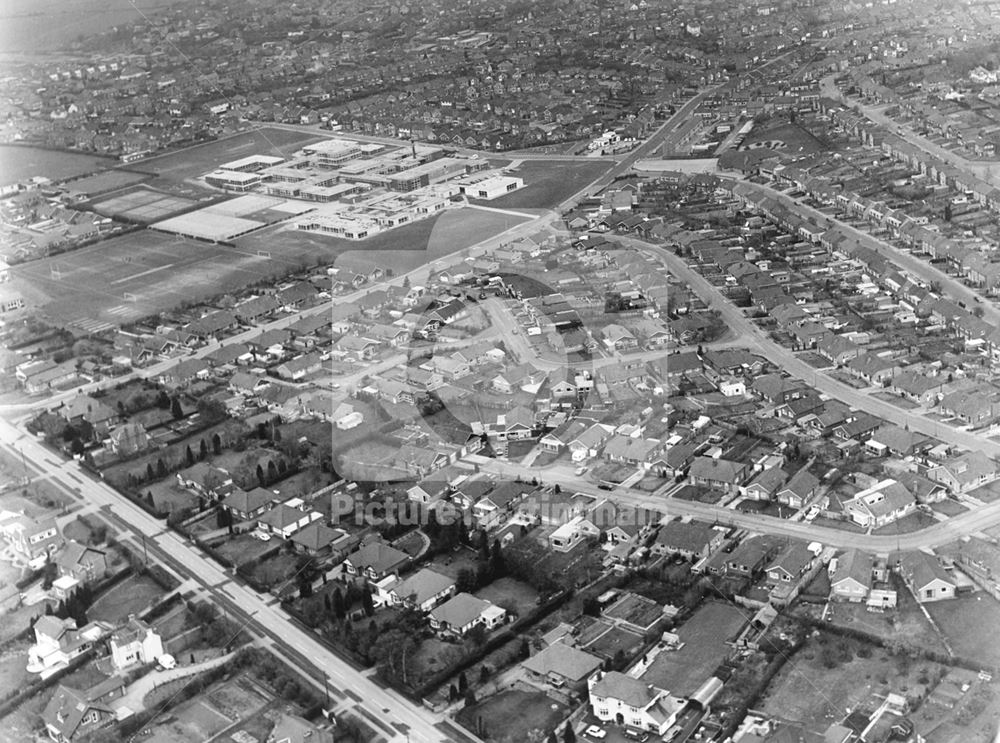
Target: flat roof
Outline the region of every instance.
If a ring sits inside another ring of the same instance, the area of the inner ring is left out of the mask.
[[[225,163],[219,166],[220,169],[225,170],[238,169],[250,165],[256,165],[273,166],[284,162],[284,158],[275,156],[259,155],[252,155]]]
[[[217,241],[240,235],[263,226],[263,222],[256,221],[229,215],[208,209],[202,209],[155,223],[151,226],[156,229],[194,237]]]

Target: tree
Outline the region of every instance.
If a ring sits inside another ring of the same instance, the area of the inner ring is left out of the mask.
[[[184,413],[182,409],[179,397],[175,396],[171,402],[171,414],[174,419],[180,419],[184,417]]]
[[[490,673],[488,668],[485,664],[481,667],[479,680],[480,684],[484,684],[490,678]]]
[[[461,671],[459,675],[458,681],[459,693],[463,695],[467,692],[468,688],[468,681],[464,671]]]
[[[944,221],[948,222],[952,222],[953,212],[952,207],[950,202],[946,202],[944,209]]]
[[[362,602],[362,606],[366,616],[371,617],[375,612],[371,593],[366,586],[361,598]]]
[[[217,455],[221,454],[222,444],[221,438],[218,433],[214,433],[212,439],[213,454]]]
[[[158,408],[165,410],[171,408],[171,401],[168,395],[165,390],[160,390],[155,403]]]
[[[192,450],[190,446],[191,445],[187,445],[185,451],[185,459],[187,466],[191,466],[195,463],[195,458]]]
[[[151,480],[155,478],[155,473],[151,462],[148,462],[146,468],[146,479]]]
[[[576,743],[577,738],[574,730],[571,724],[567,723],[567,724],[564,730],[563,739],[563,743]]]
[[[217,528],[231,528],[233,521],[231,513],[227,508],[219,508],[217,512],[216,519]]]
[[[475,693],[473,689],[467,689],[464,695],[465,699],[465,707],[471,707],[475,705],[477,701]]]
[[[269,460],[267,467],[267,478],[269,482],[275,481],[278,477],[278,471],[276,466],[273,460]]]
[[[547,743],[558,743],[558,738],[555,732],[556,731],[551,731],[548,736]]]
[[[163,459],[159,458],[157,462],[157,475],[161,478],[166,477],[167,473],[167,469]]]
[[[491,571],[493,579],[505,576],[506,568],[502,549],[499,540],[494,540],[491,553],[490,560]]]
[[[346,616],[347,610],[343,595],[338,587],[332,595],[332,609],[334,616],[341,621]]]
[[[208,452],[208,448],[205,439],[201,439],[200,444],[199,455],[199,459],[202,460],[206,459]]]
[[[81,455],[85,452],[85,447],[82,441],[79,437],[75,437],[70,444],[70,452],[75,456]]]
[[[263,487],[266,482],[263,468],[259,463],[256,467],[256,475],[258,482],[259,486]]]
[[[151,491],[147,491],[146,497],[146,501],[148,505],[149,505],[151,509],[155,509],[155,504],[153,495]]]
[[[449,701],[455,702],[459,698],[459,694],[458,690],[455,685],[456,684],[451,684],[449,688]]]

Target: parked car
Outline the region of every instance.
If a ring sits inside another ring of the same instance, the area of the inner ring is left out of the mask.
[[[586,729],[585,734],[587,736],[599,740],[605,738],[607,734],[605,730],[595,725],[591,725]]]
[[[807,521],[812,521],[819,515],[821,508],[815,505],[810,507],[804,515],[804,519]]]
[[[252,537],[264,542],[270,541],[271,535],[263,531],[256,530],[250,534]]]
[[[159,670],[170,670],[176,667],[176,659],[171,655],[165,654],[157,657],[156,665]]]

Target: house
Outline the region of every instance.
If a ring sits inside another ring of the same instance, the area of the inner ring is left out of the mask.
[[[0,522],[0,531],[11,549],[26,561],[34,569],[39,569],[48,557],[56,552],[63,543],[63,538],[59,531],[55,517],[47,517],[35,520],[15,513],[10,519]]]
[[[214,466],[207,462],[199,462],[176,473],[175,477],[181,487],[191,490],[202,496],[215,500],[231,490],[233,483],[231,475],[225,470]]]
[[[578,544],[586,539],[599,537],[602,530],[583,514],[575,516],[565,523],[559,526],[549,534],[548,539],[549,546],[554,550],[560,552],[568,552],[575,548]]]
[[[615,351],[627,351],[638,347],[638,340],[632,332],[620,325],[616,324],[609,324],[602,329],[604,345],[610,350]]]
[[[699,456],[692,461],[689,471],[689,476],[692,482],[697,485],[703,485],[729,494],[736,493],[739,487],[745,478],[747,466],[740,462],[704,456]]]
[[[487,601],[476,597],[468,593],[462,591],[430,611],[429,620],[431,628],[441,634],[463,637],[476,626],[481,626],[488,631],[500,626],[506,621],[507,615],[506,610]]]
[[[138,422],[126,422],[111,430],[106,446],[112,453],[119,457],[127,457],[150,448],[152,442],[143,425]]]
[[[836,567],[831,563],[830,579],[831,589],[830,596],[831,600],[847,601],[855,603],[865,601],[872,587],[874,560],[870,554],[855,550],[850,550],[836,558]]]
[[[705,522],[695,521],[686,522],[680,521],[672,521],[660,527],[650,548],[651,553],[655,555],[680,555],[688,560],[695,561],[705,558],[721,546],[725,536],[725,531]]]
[[[944,485],[953,493],[965,493],[997,479],[998,475],[998,470],[996,462],[980,452],[973,451],[960,454],[929,468],[926,474],[929,479]]]
[[[603,452],[604,458],[610,461],[636,466],[646,466],[663,446],[659,440],[620,435],[615,435],[605,444]]]
[[[617,671],[601,671],[588,679],[588,690],[591,709],[594,715],[603,722],[611,723],[630,729],[646,731],[662,737],[676,722],[680,713],[688,706],[687,699],[678,698],[641,680]]]
[[[114,723],[117,718],[116,711],[107,703],[112,699],[123,696],[125,685],[124,679],[118,676],[114,676],[86,691],[81,691],[61,684],[42,712],[42,719],[50,739],[56,743],[69,743],[76,738],[86,736],[92,740],[97,731]]]
[[[260,374],[238,371],[230,379],[228,383],[228,389],[235,394],[240,394],[246,396],[253,396],[258,394],[272,384],[267,377]]]
[[[570,646],[562,642],[556,642],[523,661],[521,665],[531,679],[557,687],[565,687],[572,690],[582,689],[588,678],[604,663],[599,657]]]
[[[164,650],[162,640],[158,633],[145,622],[130,614],[126,624],[113,632],[109,640],[109,645],[114,668],[119,671],[136,663],[143,664],[151,663],[164,654]]]
[[[66,666],[73,660],[92,647],[110,632],[111,626],[101,622],[91,622],[79,629],[72,618],[61,619],[53,615],[42,615],[34,624],[35,643],[28,650],[27,670],[31,673],[38,673],[46,676]]]
[[[785,546],[770,563],[766,569],[768,582],[773,585],[794,584],[811,568],[814,562],[815,556],[803,543],[796,541]]]
[[[364,544],[346,558],[343,564],[345,572],[349,575],[362,577],[374,581],[381,580],[391,574],[396,574],[410,562],[410,556],[380,540],[377,539]]]
[[[852,498],[843,503],[843,510],[856,523],[868,529],[880,528],[915,511],[917,504],[913,495],[900,483],[893,479],[885,479],[858,493]]]
[[[351,539],[347,532],[341,529],[328,526],[319,519],[310,523],[292,535],[289,539],[297,552],[319,558],[324,558],[332,555],[337,558],[342,557],[344,549],[351,543]]]
[[[321,370],[323,361],[320,353],[314,351],[302,355],[284,362],[275,367],[275,372],[280,378],[292,381],[299,381],[304,379],[308,376]]]
[[[728,553],[723,551],[717,552],[710,558],[707,568],[709,573],[749,577],[759,574],[775,551],[774,545],[764,537],[753,537],[742,541]]]
[[[491,428],[491,432],[501,441],[523,440],[532,437],[535,427],[534,413],[525,406],[517,406],[506,412],[497,415],[496,423]]]
[[[108,564],[106,553],[94,547],[83,545],[73,540],[68,540],[64,548],[56,554],[54,560],[60,577],[70,577],[82,583],[101,578],[107,574]]]
[[[743,489],[745,497],[752,500],[773,500],[777,492],[787,480],[788,474],[780,467],[770,467],[758,473]]]
[[[946,570],[935,556],[922,552],[911,552],[903,555],[899,564],[899,572],[906,584],[913,593],[918,602],[927,603],[954,598],[957,594],[958,586],[951,574]]]
[[[260,530],[265,531],[285,539],[289,538],[298,531],[314,521],[322,519],[322,514],[316,511],[303,511],[283,503],[275,506],[258,517],[257,523]]]
[[[504,482],[492,491],[475,503],[472,510],[472,514],[478,526],[484,529],[496,528],[506,516],[512,513],[517,502],[528,492],[533,489],[532,485],[513,482]]]
[[[777,490],[777,501],[792,508],[799,509],[815,495],[819,487],[819,480],[804,466],[791,477],[787,483]]]
[[[407,606],[425,613],[429,611],[446,599],[454,595],[456,588],[455,580],[448,576],[443,575],[427,568],[424,568],[400,581],[388,591],[394,604]]]
[[[222,508],[228,510],[232,515],[235,522],[246,522],[255,519],[266,511],[278,501],[277,493],[258,487],[247,492],[237,487],[220,504]]]
[[[70,424],[79,419],[84,420],[91,424],[94,428],[102,433],[106,431],[109,425],[118,419],[118,413],[102,402],[88,395],[79,394],[65,403],[56,412]]]

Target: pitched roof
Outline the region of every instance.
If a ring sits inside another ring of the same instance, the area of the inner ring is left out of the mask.
[[[610,671],[592,685],[591,693],[595,696],[619,700],[628,706],[643,709],[655,700],[662,693],[654,687],[620,672]]]
[[[572,681],[578,681],[587,677],[602,664],[602,660],[595,656],[562,643],[557,642],[524,661],[521,665],[526,669],[540,675],[546,675],[554,673]]]
[[[436,572],[427,568],[422,569],[399,582],[392,590],[399,598],[405,600],[412,599],[417,605],[421,604],[455,585],[455,580],[450,577]]]
[[[434,620],[445,623],[454,628],[462,628],[474,621],[492,604],[468,593],[463,592],[455,595],[448,600],[431,611],[429,616]]]

